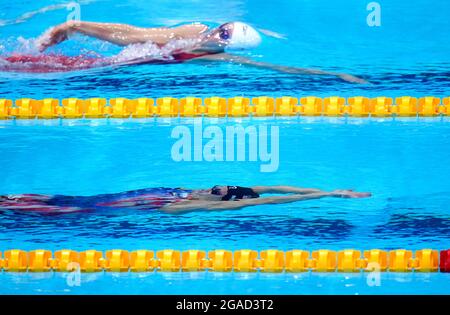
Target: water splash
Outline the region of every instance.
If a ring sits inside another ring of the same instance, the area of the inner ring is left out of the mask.
[[[36,44],[35,39],[33,38],[28,39],[21,36],[17,38],[11,37],[0,41],[0,56],[10,55],[15,53],[20,54],[26,54],[35,55],[39,53]]]
[[[39,73],[54,72],[65,72],[105,66],[144,62],[170,62],[174,60],[173,54],[184,51],[192,51],[199,43],[200,39],[183,39],[173,40],[161,47],[152,42],[142,43],[129,45],[122,49],[118,54],[108,57],[92,51],[86,51],[81,54],[74,56],[69,56],[60,52],[56,53],[48,54],[39,53],[39,43],[45,39],[46,33],[36,39],[29,39],[19,38],[15,40],[10,39],[2,45],[0,45],[0,71],[19,72],[35,72]]]
[[[169,61],[174,59],[173,56],[174,53],[182,51],[191,51],[198,45],[199,41],[198,39],[179,39],[177,40],[173,40],[169,42],[165,45],[161,47],[152,42],[150,42],[139,44],[133,44],[126,47],[117,55],[110,58],[110,61],[114,63],[125,63],[131,61],[143,59],[160,60],[164,61],[165,60]]]

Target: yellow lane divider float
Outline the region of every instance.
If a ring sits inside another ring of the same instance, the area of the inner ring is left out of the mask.
[[[165,97],[156,99],[146,98],[131,99],[121,98],[115,98],[107,100],[103,98],[80,99],[72,98],[61,100],[50,98],[39,100],[25,98],[16,100],[0,99],[0,119],[21,119],[84,118],[135,118],[158,117],[196,117],[200,116],[211,117],[240,117],[297,116],[372,117],[414,117],[418,116],[429,117],[446,116],[450,114],[450,96],[442,99],[437,97],[429,96],[419,98],[408,96],[404,96],[396,98],[382,97],[369,98],[360,96],[346,98],[335,96],[323,98],[312,96],[298,98],[287,96],[276,98],[263,96],[250,99],[245,97],[235,97],[231,98],[213,97],[203,99],[196,97],[177,98]]]
[[[59,250],[53,253],[48,250],[39,249],[27,252],[19,249],[12,249],[0,254],[0,268],[7,272],[38,272],[79,270],[83,272],[98,272],[102,271],[121,272],[147,272],[151,271],[178,272],[189,272],[209,270],[215,272],[263,272],[278,273],[284,271],[294,273],[311,271],[316,272],[359,272],[364,271],[419,272],[450,272],[450,250],[440,251],[429,249],[416,250],[414,256],[411,250],[401,249],[386,251],[375,249],[363,251],[348,249],[339,251],[325,250],[317,250],[310,252],[302,250],[291,250],[286,252],[274,249],[259,251],[245,249],[232,252],[227,250],[212,250],[207,253],[201,250],[189,250],[181,252],[177,250],[166,249],[155,252],[148,250],[138,250],[130,252],[125,250],[116,249],[103,252],[95,250],[90,250],[79,252],[71,250]]]

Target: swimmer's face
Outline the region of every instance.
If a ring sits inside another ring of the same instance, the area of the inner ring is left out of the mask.
[[[213,52],[219,52],[223,51],[228,44],[232,36],[233,32],[233,23],[225,23],[220,26],[207,34],[201,46],[202,50]]]

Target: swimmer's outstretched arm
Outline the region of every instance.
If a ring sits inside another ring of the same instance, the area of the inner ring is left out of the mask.
[[[154,43],[162,45],[175,38],[188,38],[193,37],[206,31],[208,27],[202,24],[192,24],[184,25],[172,28],[167,27],[153,28],[141,28],[126,24],[104,23],[99,23],[79,21],[69,21],[53,28],[41,37],[39,48],[42,51],[49,47],[67,40],[71,34],[79,33],[85,35],[109,42],[117,45],[124,46],[131,44],[142,43],[150,41]]]
[[[359,83],[364,84],[369,82],[363,79],[349,74],[324,71],[316,69],[312,69],[295,67],[291,67],[278,65],[262,62],[255,61],[251,59],[240,56],[233,55],[225,53],[217,54],[203,56],[193,60],[206,60],[219,61],[230,62],[238,64],[260,68],[268,69],[280,72],[294,74],[326,75],[336,76],[345,81],[355,83]]]
[[[259,194],[270,193],[286,193],[303,194],[307,194],[323,192],[319,189],[311,188],[304,188],[292,186],[253,186],[255,187],[251,187],[255,192]]]
[[[277,196],[262,198],[243,199],[236,201],[217,201],[213,202],[209,201],[191,201],[184,203],[177,203],[166,206],[160,209],[161,211],[172,214],[181,214],[196,211],[209,211],[213,210],[217,211],[222,210],[237,210],[248,206],[252,206],[270,204],[281,204],[322,198],[326,197],[347,198],[361,198],[370,197],[371,193],[357,193],[352,191],[342,190],[336,190],[332,192],[324,192],[305,194],[295,194],[284,196]]]

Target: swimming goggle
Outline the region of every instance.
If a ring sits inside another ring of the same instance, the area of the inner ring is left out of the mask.
[[[224,25],[219,27],[219,37],[223,40],[229,40],[231,37],[231,31],[225,28]]]

